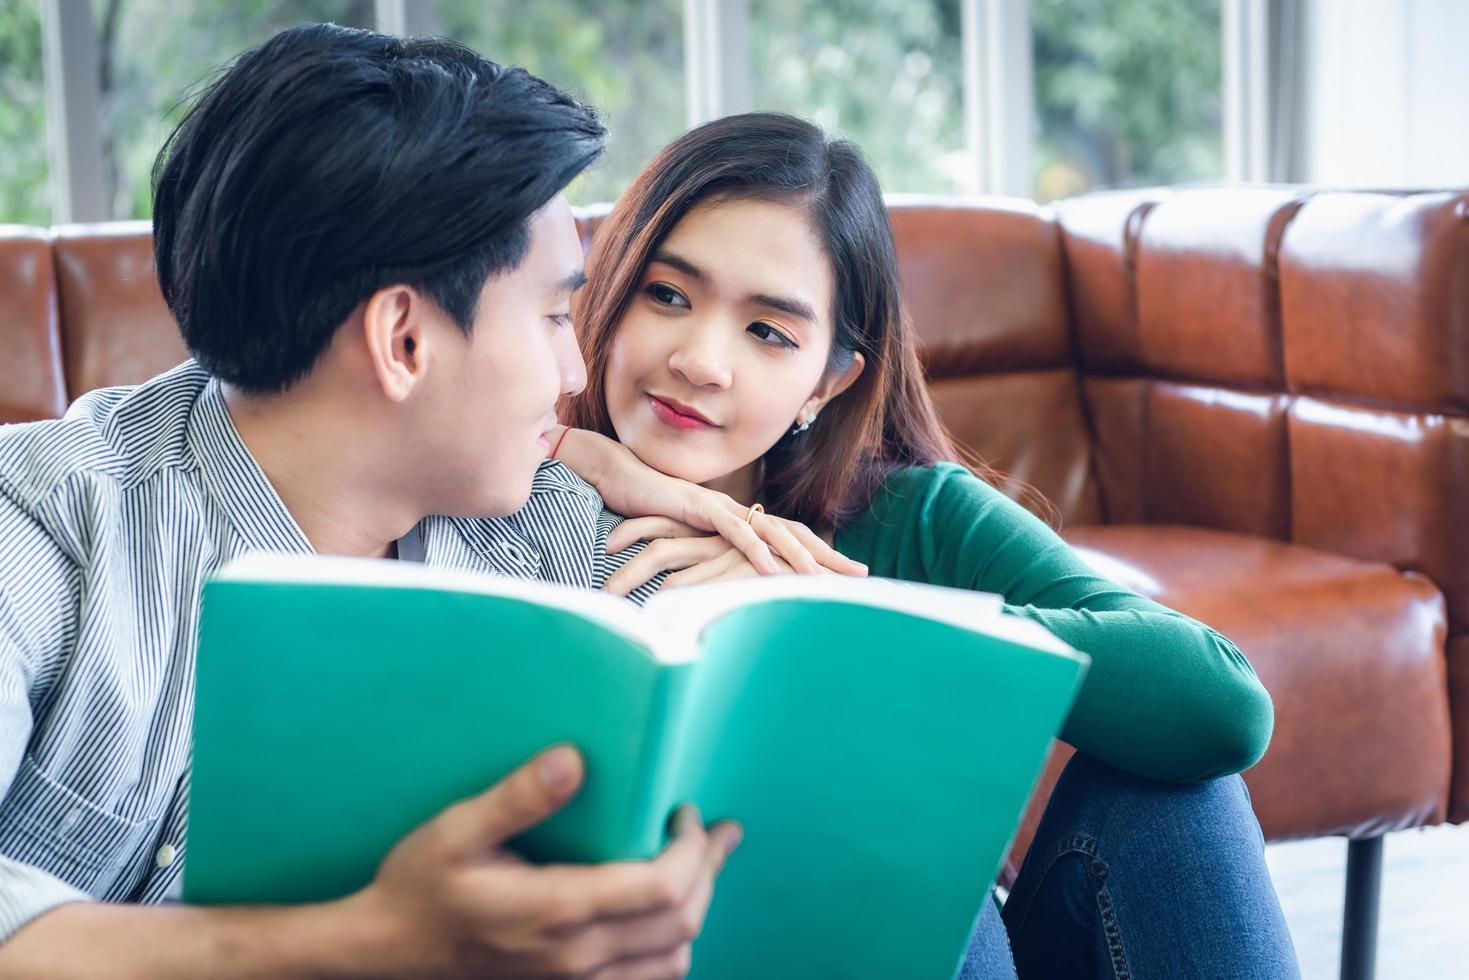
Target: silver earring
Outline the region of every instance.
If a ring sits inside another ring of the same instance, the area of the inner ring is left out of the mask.
[[[791,433],[793,435],[803,433],[809,429],[816,416],[811,416],[798,419],[797,423],[792,426]]]

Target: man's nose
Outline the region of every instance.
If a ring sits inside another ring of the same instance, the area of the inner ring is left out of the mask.
[[[585,389],[587,382],[587,369],[573,330],[559,331],[557,356],[561,382],[561,392],[563,396],[574,396]]]

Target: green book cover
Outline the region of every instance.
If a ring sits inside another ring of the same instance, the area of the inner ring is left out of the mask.
[[[895,582],[825,576],[763,579],[670,591],[639,608],[603,594],[391,562],[253,555],[227,567],[205,585],[198,654],[190,822],[183,895],[191,903],[293,903],[342,897],[366,885],[394,842],[453,802],[479,793],[553,742],[574,742],[587,759],[585,787],[566,809],[512,843],[530,860],[590,862],[653,857],[665,846],[667,817],[684,800],[697,803],[706,820],[738,819],[746,836],[717,883],[704,932],[695,945],[693,978],[951,976],[1045,759],[1080,684],[1087,661],[1035,623],[1006,615],[995,596]]]

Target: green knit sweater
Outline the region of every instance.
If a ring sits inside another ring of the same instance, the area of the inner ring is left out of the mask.
[[[863,514],[836,533],[835,547],[848,556],[868,564],[871,575],[997,593],[1004,597],[1007,612],[1037,621],[1093,661],[1061,737],[1071,745],[1116,768],[1157,780],[1192,782],[1240,772],[1260,760],[1274,727],[1272,702],[1247,661],[1231,641],[1209,627],[1114,584],[1091,571],[1055,533],[1033,515],[960,466],[946,463],[894,472]]]

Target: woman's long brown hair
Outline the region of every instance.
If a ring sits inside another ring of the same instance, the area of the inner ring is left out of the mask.
[[[761,500],[770,512],[821,529],[837,529],[866,508],[886,477],[896,468],[950,461],[961,462],[982,477],[998,484],[998,475],[979,459],[959,449],[941,423],[926,386],[911,325],[903,311],[893,234],[877,180],[855,145],[843,139],[829,139],[813,124],[782,114],[754,113],[722,118],[695,128],[669,145],[638,175],[595,234],[576,317],[589,377],[586,389],[571,402],[565,421],[616,438],[606,406],[605,378],[614,333],[658,246],[692,208],[712,200],[761,198],[804,206],[833,268],[835,336],[828,371],[841,372],[860,351],[866,367],[851,388],[827,404],[806,433],[787,434],[764,456]]]

